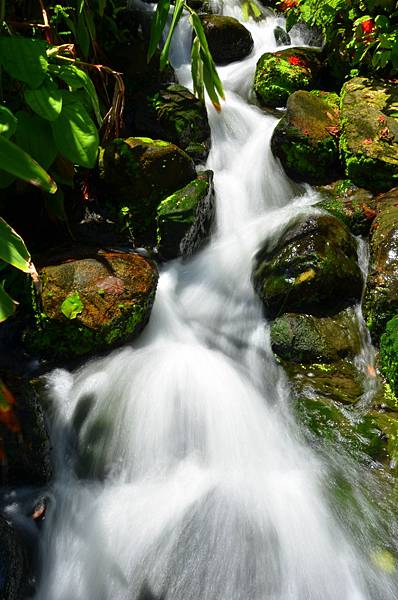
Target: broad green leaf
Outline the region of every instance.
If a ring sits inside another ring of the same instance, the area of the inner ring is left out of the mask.
[[[56,86],[51,78],[47,77],[44,81],[41,86],[35,89],[26,89],[24,95],[26,103],[30,106],[31,109],[44,119],[51,121],[53,121],[57,119],[62,109],[62,91]]]
[[[27,153],[14,143],[0,136],[0,163],[3,170],[46,191],[53,194],[57,188],[56,184],[42,167]]]
[[[224,92],[223,88],[222,83],[219,77],[210,51],[204,30],[201,21],[199,17],[196,13],[192,12],[191,15],[191,22],[194,29],[199,40],[201,47],[201,55],[203,63],[208,66],[207,67],[208,74],[213,81],[215,89],[221,98],[224,99]]]
[[[83,167],[92,168],[95,164],[97,157],[99,145],[99,138],[96,126],[81,102],[66,101],[65,95],[63,109],[59,118],[51,124],[56,145],[60,153],[75,164]]]
[[[204,61],[203,66],[203,78],[205,87],[211,101],[215,109],[219,112],[221,109],[219,98],[215,89],[213,80],[211,72],[209,70],[208,66]]]
[[[86,72],[74,64],[62,65],[64,66],[54,65],[50,65],[50,70],[58,77],[72,88],[76,89],[83,88],[86,92],[90,100],[99,125],[100,127],[102,124],[102,116],[101,116],[98,98],[93,82]]]
[[[161,52],[160,61],[160,70],[163,70],[167,63],[170,46],[174,31],[181,17],[184,6],[184,0],[176,0],[173,14],[169,30],[168,31],[165,43]]]
[[[8,294],[4,289],[4,284],[0,282],[0,323],[3,322],[11,316],[13,315],[16,309],[16,303]]]
[[[200,101],[204,103],[204,93],[203,70],[203,63],[200,54],[200,45],[199,40],[196,35],[192,45],[191,58],[191,68],[194,91],[197,95]]]
[[[44,80],[48,67],[48,63],[46,55],[46,43],[42,41],[21,37],[11,36],[13,37],[0,37],[0,62],[7,73],[16,79],[27,83],[30,87],[35,88],[39,86]]]
[[[0,135],[4,136],[8,139],[14,134],[17,126],[17,119],[11,111],[7,108],[3,106],[0,106]]]
[[[24,272],[29,272],[30,268],[30,255],[21,237],[9,226],[5,220],[0,217],[0,259],[9,264]]]
[[[75,319],[79,314],[81,314],[84,308],[84,306],[77,291],[75,293],[68,296],[62,303],[60,309],[63,314],[67,318],[71,320]]]
[[[51,127],[49,122],[36,115],[31,115],[23,111],[17,112],[18,124],[15,137],[17,144],[37,161],[44,169],[48,169],[55,159],[58,152],[55,144]]]
[[[151,31],[149,44],[148,49],[147,57],[149,62],[156,50],[158,46],[167,21],[168,16],[170,8],[170,0],[160,0],[157,5],[157,7],[151,23]]]

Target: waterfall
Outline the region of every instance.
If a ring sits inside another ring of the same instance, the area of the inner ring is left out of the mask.
[[[220,115],[208,106],[213,144],[206,168],[214,169],[217,210],[215,231],[207,247],[189,261],[176,260],[162,268],[155,305],[148,326],[136,342],[101,359],[93,360],[74,373],[57,370],[47,378],[54,407],[52,434],[56,451],[56,478],[53,491],[55,499],[43,535],[43,572],[36,600],[394,600],[398,587],[394,575],[380,569],[375,559],[377,521],[371,506],[362,499],[348,508],[349,517],[330,496],[330,478],[336,461],[356,487],[362,482],[355,468],[345,456],[320,457],[305,441],[290,411],[288,384],[271,351],[268,327],[250,281],[253,256],[264,239],[276,240],[291,219],[310,211],[316,195],[291,184],[270,152],[270,137],[278,118],[256,108],[249,93],[256,60],[264,51],[276,49],[273,34],[275,18],[271,17],[259,23],[248,22],[256,47],[248,59],[219,69],[227,94]],[[190,86],[185,45],[176,41],[172,54],[181,83]],[[236,5],[225,11],[239,17]],[[182,22],[179,35],[188,38]],[[365,515],[370,525],[361,522]]]

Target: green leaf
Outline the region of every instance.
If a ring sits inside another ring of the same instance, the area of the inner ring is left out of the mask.
[[[11,111],[7,108],[3,106],[0,106],[0,135],[5,136],[8,140],[14,134],[17,126],[17,119]]]
[[[73,94],[68,94],[64,99],[63,109],[59,118],[51,124],[56,145],[59,151],[63,156],[79,166],[90,168],[94,167],[97,157],[99,145],[99,138],[97,128],[82,103],[68,98]]]
[[[0,259],[9,264],[24,272],[30,272],[30,255],[22,239],[8,224],[5,220],[0,217]]]
[[[200,44],[199,40],[196,35],[192,45],[191,58],[191,68],[193,83],[194,91],[197,95],[200,101],[204,103],[204,93],[203,70],[203,63],[202,59],[200,55]]]
[[[10,75],[16,79],[27,83],[30,87],[35,88],[39,86],[43,81],[47,72],[48,64],[46,53],[46,43],[40,40],[37,40],[14,36],[12,37],[0,37],[0,61],[5,70]]]
[[[98,11],[99,16],[102,17],[104,16],[105,7],[106,7],[107,0],[99,0]]]
[[[31,109],[44,119],[51,121],[57,120],[62,109],[62,92],[54,83],[51,77],[47,77],[44,81],[41,86],[35,89],[26,89],[24,95],[26,103],[30,106]]]
[[[79,314],[81,314],[84,309],[84,306],[77,291],[75,293],[67,297],[62,303],[60,309],[63,314],[67,318],[71,320],[75,319]]]
[[[8,294],[4,289],[4,284],[0,282],[0,323],[4,321],[14,314],[16,307],[16,303]]]
[[[19,146],[30,155],[45,169],[49,168],[55,159],[58,152],[55,143],[50,123],[36,115],[31,115],[23,111],[17,112],[18,124],[16,132],[16,141]]]
[[[42,167],[28,154],[17,145],[0,135],[0,163],[3,170],[46,191],[53,194],[57,188],[56,184]]]
[[[86,60],[89,54],[90,42],[90,37],[85,18],[83,13],[79,13],[77,19],[77,40],[83,56]]]
[[[16,177],[5,171],[1,169],[0,170],[0,189],[2,189],[6,188],[12,184],[16,179]]]
[[[98,98],[93,82],[86,72],[74,64],[62,65],[64,66],[54,65],[50,65],[50,69],[54,74],[71,87],[75,89],[83,88],[86,92],[90,100],[99,125],[100,127],[102,124],[102,116],[101,116]]]
[[[209,71],[208,64],[203,60],[203,78],[205,87],[211,101],[215,109],[219,112],[221,108],[218,96],[214,85],[214,81],[212,77],[212,73]]]
[[[156,50],[158,46],[167,21],[168,16],[170,8],[170,0],[160,0],[157,5],[157,6],[151,25],[151,30],[147,56],[148,62],[150,61]]]
[[[168,31],[165,43],[161,52],[160,61],[160,70],[163,70],[167,63],[170,46],[174,31],[181,17],[184,6],[184,0],[176,0],[170,27]]]
[[[388,31],[390,23],[389,18],[384,15],[377,15],[375,18],[375,23],[379,30],[383,32],[384,32]]]

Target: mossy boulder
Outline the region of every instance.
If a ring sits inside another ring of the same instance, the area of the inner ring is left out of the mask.
[[[357,261],[356,243],[349,231],[338,219],[328,215],[311,215],[291,224],[274,247],[270,240],[260,249],[255,258],[253,277],[254,286],[265,307],[267,315],[274,318],[288,312],[302,313],[321,316],[333,315],[360,300],[362,289],[362,276]]]
[[[316,185],[326,184],[338,178],[341,171],[338,144],[339,122],[339,98],[336,94],[319,91],[313,91],[309,92],[300,90],[289,96],[287,103],[287,111],[274,130],[271,142],[272,153],[279,158],[287,174],[294,180],[300,182],[304,181]]]
[[[356,185],[378,192],[387,191],[398,184],[398,90],[396,85],[357,77],[347,82],[343,87],[341,95],[341,132],[340,145],[342,157],[344,161],[346,174]]]
[[[397,396],[398,394],[398,314],[388,322],[385,331],[381,337],[380,344],[380,361],[381,369],[389,384],[393,393]]]
[[[187,88],[177,84],[171,84],[160,88],[149,93],[139,92],[126,101],[125,117],[126,125],[125,130],[130,135],[143,135],[171,142],[187,152],[196,161],[204,161],[207,157],[210,147],[210,129],[205,105],[198,100]]]
[[[374,342],[377,343],[388,321],[398,313],[398,188],[377,197],[376,202],[377,215],[372,226],[370,242],[370,258],[369,271],[363,306],[364,314]]]
[[[355,235],[368,235],[373,221],[377,215],[376,206],[376,202],[373,194],[368,190],[356,186],[349,180],[339,180],[329,185],[323,186],[318,189],[322,196],[322,200],[315,205],[333,215],[349,227],[350,231]]]
[[[216,64],[227,64],[231,62],[240,60],[249,55],[253,48],[253,40],[250,32],[237,19],[228,16],[212,15],[202,15],[201,19],[210,51]]]
[[[312,87],[321,64],[320,59],[320,54],[318,50],[309,48],[291,48],[273,53],[266,53],[261,56],[257,63],[254,81],[254,90],[260,104],[266,107],[279,107],[285,105],[289,96],[294,92],[300,90],[306,90]]]
[[[4,518],[0,516],[0,596],[1,600],[20,600],[27,597],[28,587],[28,580],[29,574],[27,556],[23,545],[17,533],[14,529]]]
[[[41,289],[36,308],[36,327],[28,332],[25,341],[31,350],[62,357],[72,357],[101,351],[122,343],[138,334],[148,322],[155,295],[158,276],[157,268],[152,261],[138,254],[108,251],[88,253],[82,258],[62,258],[38,269]]]
[[[352,358],[360,351],[361,343],[357,320],[354,309],[348,309],[331,317],[317,317],[312,315],[288,313],[274,320],[271,327],[271,337],[272,349],[280,358],[297,363],[331,363],[346,358]]]
[[[42,408],[34,386],[23,377],[3,372],[0,382],[0,453],[2,468],[2,483],[9,485],[46,485],[52,477],[52,465],[50,455],[50,441]]]
[[[108,195],[107,204],[114,210],[116,218],[121,212],[130,219],[128,225],[132,228],[135,239],[140,243],[154,243],[156,235],[156,208],[163,199],[184,186],[196,177],[196,173],[193,161],[184,151],[171,143],[149,138],[134,137],[125,139],[117,138],[107,145],[103,153],[100,166]]]
[[[158,238],[158,248],[161,256],[167,259],[174,258],[178,256],[188,256],[200,248],[209,236],[215,213],[213,182],[213,171],[206,171],[199,174],[196,179],[161,202],[157,210]]]

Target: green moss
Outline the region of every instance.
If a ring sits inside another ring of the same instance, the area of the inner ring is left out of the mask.
[[[388,321],[385,332],[381,337],[380,346],[380,359],[381,369],[391,387],[391,389],[394,394],[398,394],[398,315]]]

